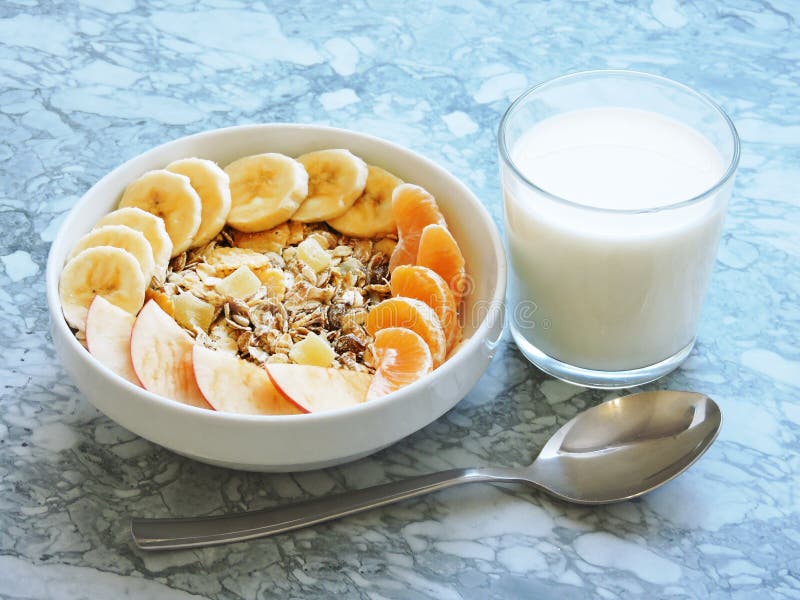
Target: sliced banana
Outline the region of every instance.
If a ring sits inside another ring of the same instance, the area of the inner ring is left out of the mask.
[[[297,158],[308,173],[308,196],[297,211],[292,217],[293,220],[306,223],[325,221],[342,215],[352,206],[364,190],[367,181],[368,169],[363,160],[344,149],[330,149],[307,153]]]
[[[272,228],[284,222],[292,216],[307,196],[308,188],[308,175],[302,164],[287,156],[276,153],[267,153],[241,158],[228,165],[224,170],[230,178],[230,185],[232,205],[227,221],[232,227],[244,232],[256,232]]]
[[[154,274],[155,266],[152,249],[148,241],[142,233],[125,225],[106,225],[95,229],[80,238],[68,257],[68,260],[87,248],[106,246],[116,247],[127,251],[135,257],[146,282],[150,281]]]
[[[166,170],[189,177],[191,185],[200,197],[202,206],[200,226],[192,242],[191,247],[198,247],[206,244],[216,237],[225,225],[231,206],[231,195],[228,175],[213,161],[197,158],[187,158],[172,162],[167,166]]]
[[[353,237],[360,237],[371,238],[396,233],[396,225],[392,209],[392,193],[397,186],[403,183],[399,178],[379,167],[370,164],[364,191],[347,211],[339,217],[328,220],[328,224],[341,233]]]
[[[164,170],[154,170],[143,174],[140,178],[128,185],[119,204],[120,208],[132,206],[140,208],[164,219],[167,232],[173,244],[172,256],[176,256],[189,248],[200,226],[202,211],[202,205],[199,195],[192,187],[187,176]]]
[[[62,271],[59,284],[59,292],[63,314],[71,327],[84,331],[88,309],[95,296],[99,295],[111,303],[135,315],[143,305],[147,284],[136,259],[131,253],[120,248],[108,246],[98,246],[85,249],[69,260]]]
[[[150,244],[155,265],[154,274],[159,281],[164,280],[172,253],[173,244],[169,236],[163,219],[155,215],[135,207],[128,207],[115,210],[101,218],[95,225],[95,229],[109,225],[124,225],[142,233]]]

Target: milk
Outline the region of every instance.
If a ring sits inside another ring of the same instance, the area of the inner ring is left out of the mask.
[[[692,343],[717,246],[730,188],[686,207],[665,208],[703,193],[720,180],[725,167],[718,151],[705,137],[687,126],[659,114],[627,108],[578,109],[542,120],[520,135],[509,154],[517,169],[539,189],[581,205],[575,206],[555,200],[512,177],[506,169],[503,178],[507,236],[512,267],[510,294],[512,327],[531,344],[554,359],[582,368],[607,371],[638,369],[669,358]],[[640,215],[613,211],[638,209],[652,209]]]

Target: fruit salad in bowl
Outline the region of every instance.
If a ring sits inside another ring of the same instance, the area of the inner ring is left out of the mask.
[[[202,461],[253,469],[282,470],[332,464],[371,452],[419,428],[446,410],[469,390],[488,362],[502,327],[502,290],[506,267],[493,222],[462,184],[425,159],[376,138],[334,129],[308,126],[270,125],[233,128],[188,137],[155,149],[118,168],[89,191],[63,225],[48,261],[48,288],[55,344],[73,378],[96,406],[138,434]],[[199,424],[213,436],[235,437],[237,428],[278,438],[317,431],[326,422],[343,424],[336,436],[333,429],[313,441],[320,446],[294,458],[266,443],[208,452],[193,436]],[[403,409],[423,411],[401,424],[383,424],[381,418]],[[376,423],[377,430],[348,441],[346,433],[359,424]],[[480,370],[465,377],[448,366],[464,360]],[[108,399],[83,386],[99,376]],[[435,392],[438,377],[451,378],[451,390]],[[471,239],[469,212],[483,239]],[[186,431],[174,431],[183,415]]]

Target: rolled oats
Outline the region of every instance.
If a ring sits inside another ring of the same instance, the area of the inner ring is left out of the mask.
[[[388,281],[388,260],[396,241],[391,237],[375,240],[356,239],[339,234],[324,224],[303,224],[290,221],[269,231],[246,235],[227,227],[208,245],[181,254],[171,260],[165,283],[154,281],[147,295],[168,306],[171,297],[187,291],[215,307],[215,317],[208,331],[187,331],[203,344],[221,350],[238,354],[241,358],[260,364],[290,362],[291,348],[310,333],[319,335],[329,342],[335,354],[333,367],[373,373],[369,351],[370,338],[364,327],[369,308],[390,296]],[[250,267],[262,284],[251,296],[239,299],[224,296],[215,289],[219,281],[243,265]],[[318,272],[300,259],[296,246],[308,238],[314,239],[330,258],[329,265]]]

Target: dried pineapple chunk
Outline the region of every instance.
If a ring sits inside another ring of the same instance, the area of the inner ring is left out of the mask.
[[[172,302],[175,320],[186,329],[193,330],[198,328],[206,332],[214,318],[215,309],[212,305],[198,298],[191,293],[186,292],[178,295],[172,298]]]
[[[332,364],[335,357],[335,353],[333,349],[324,338],[310,331],[305,338],[293,345],[289,352],[289,356],[291,360],[298,364],[328,367]]]
[[[283,271],[274,267],[264,269],[260,269],[255,273],[261,282],[267,289],[267,293],[268,297],[282,300],[286,290],[286,281]]]
[[[317,273],[321,272],[329,266],[331,262],[331,257],[329,253],[324,250],[317,240],[309,238],[301,242],[297,247],[297,254],[298,258],[307,264]]]
[[[216,286],[216,290],[223,295],[239,299],[248,297],[255,293],[261,286],[261,281],[248,266],[242,265],[219,282]]]

